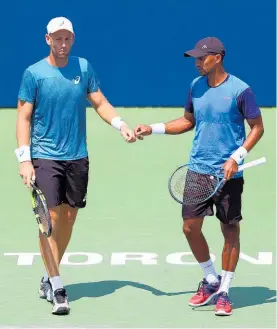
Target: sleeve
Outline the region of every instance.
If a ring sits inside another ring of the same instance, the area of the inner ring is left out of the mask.
[[[261,115],[261,112],[259,108],[256,103],[255,97],[251,89],[247,87],[237,98],[237,102],[239,110],[244,116],[247,119],[253,119]]]
[[[88,82],[87,93],[92,93],[98,91],[100,84],[100,83],[96,74],[92,68],[89,62],[88,65]]]
[[[27,69],[24,73],[22,79],[19,91],[18,98],[20,100],[25,101],[29,103],[34,104],[37,93],[37,86],[36,81],[32,73]]]
[[[192,100],[192,90],[190,87],[189,91],[186,105],[185,106],[185,111],[191,113],[193,113],[194,112]]]

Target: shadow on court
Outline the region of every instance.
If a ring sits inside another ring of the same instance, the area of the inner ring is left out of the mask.
[[[234,309],[239,308],[245,307],[265,304],[270,303],[276,303],[276,290],[272,290],[266,287],[263,287],[258,286],[254,287],[236,287],[230,288],[230,295],[234,303],[233,307]]]
[[[266,287],[254,286],[256,287],[236,287],[230,288],[229,294],[233,303],[233,309],[237,309],[247,307],[254,306],[271,303],[276,303],[276,290],[272,290]],[[208,305],[198,308],[194,308],[195,311],[214,311],[214,305]]]
[[[102,297],[113,293],[117,290],[129,286],[147,291],[157,296],[173,296],[192,293],[195,291],[175,292],[164,292],[148,285],[143,284],[138,282],[128,281],[109,280],[107,281],[91,282],[68,285],[65,287],[67,291],[70,301],[75,301],[80,299],[84,297],[95,297],[93,298]]]
[[[170,292],[165,292],[157,289],[151,286],[136,282],[129,281],[107,280],[109,281],[90,282],[67,285],[66,288],[70,301],[75,301],[85,297],[97,298],[112,294],[117,290],[128,286],[147,291],[157,296],[174,296],[194,293],[196,291]],[[230,295],[233,302],[233,307],[234,309],[271,303],[276,303],[276,290],[272,290],[266,287],[261,287],[236,287],[230,288]],[[213,306],[209,305],[206,307],[195,308],[194,310],[205,311],[213,310]]]

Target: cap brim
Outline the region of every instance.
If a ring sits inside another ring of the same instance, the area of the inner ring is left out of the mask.
[[[65,27],[61,28],[57,28],[47,32],[49,33],[47,34],[52,34],[58,31],[65,30],[71,32],[73,35],[74,33],[74,31],[68,28],[63,28]]]
[[[203,51],[199,49],[192,49],[192,50],[185,52],[184,55],[186,57],[192,57],[197,58],[202,57],[208,55],[208,53]]]

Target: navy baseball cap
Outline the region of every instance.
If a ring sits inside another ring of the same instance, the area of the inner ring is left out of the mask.
[[[208,37],[203,39],[202,39],[196,43],[194,49],[185,52],[184,55],[186,57],[192,57],[196,58],[205,56],[211,54],[220,54],[225,57],[225,48],[223,44],[218,38],[214,37]]]

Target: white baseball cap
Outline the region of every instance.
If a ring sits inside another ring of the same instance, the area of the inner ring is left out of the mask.
[[[67,30],[71,32],[72,33],[74,33],[73,26],[71,22],[67,18],[63,17],[57,17],[52,19],[51,19],[47,26],[47,32],[48,34],[56,32],[60,30]]]

